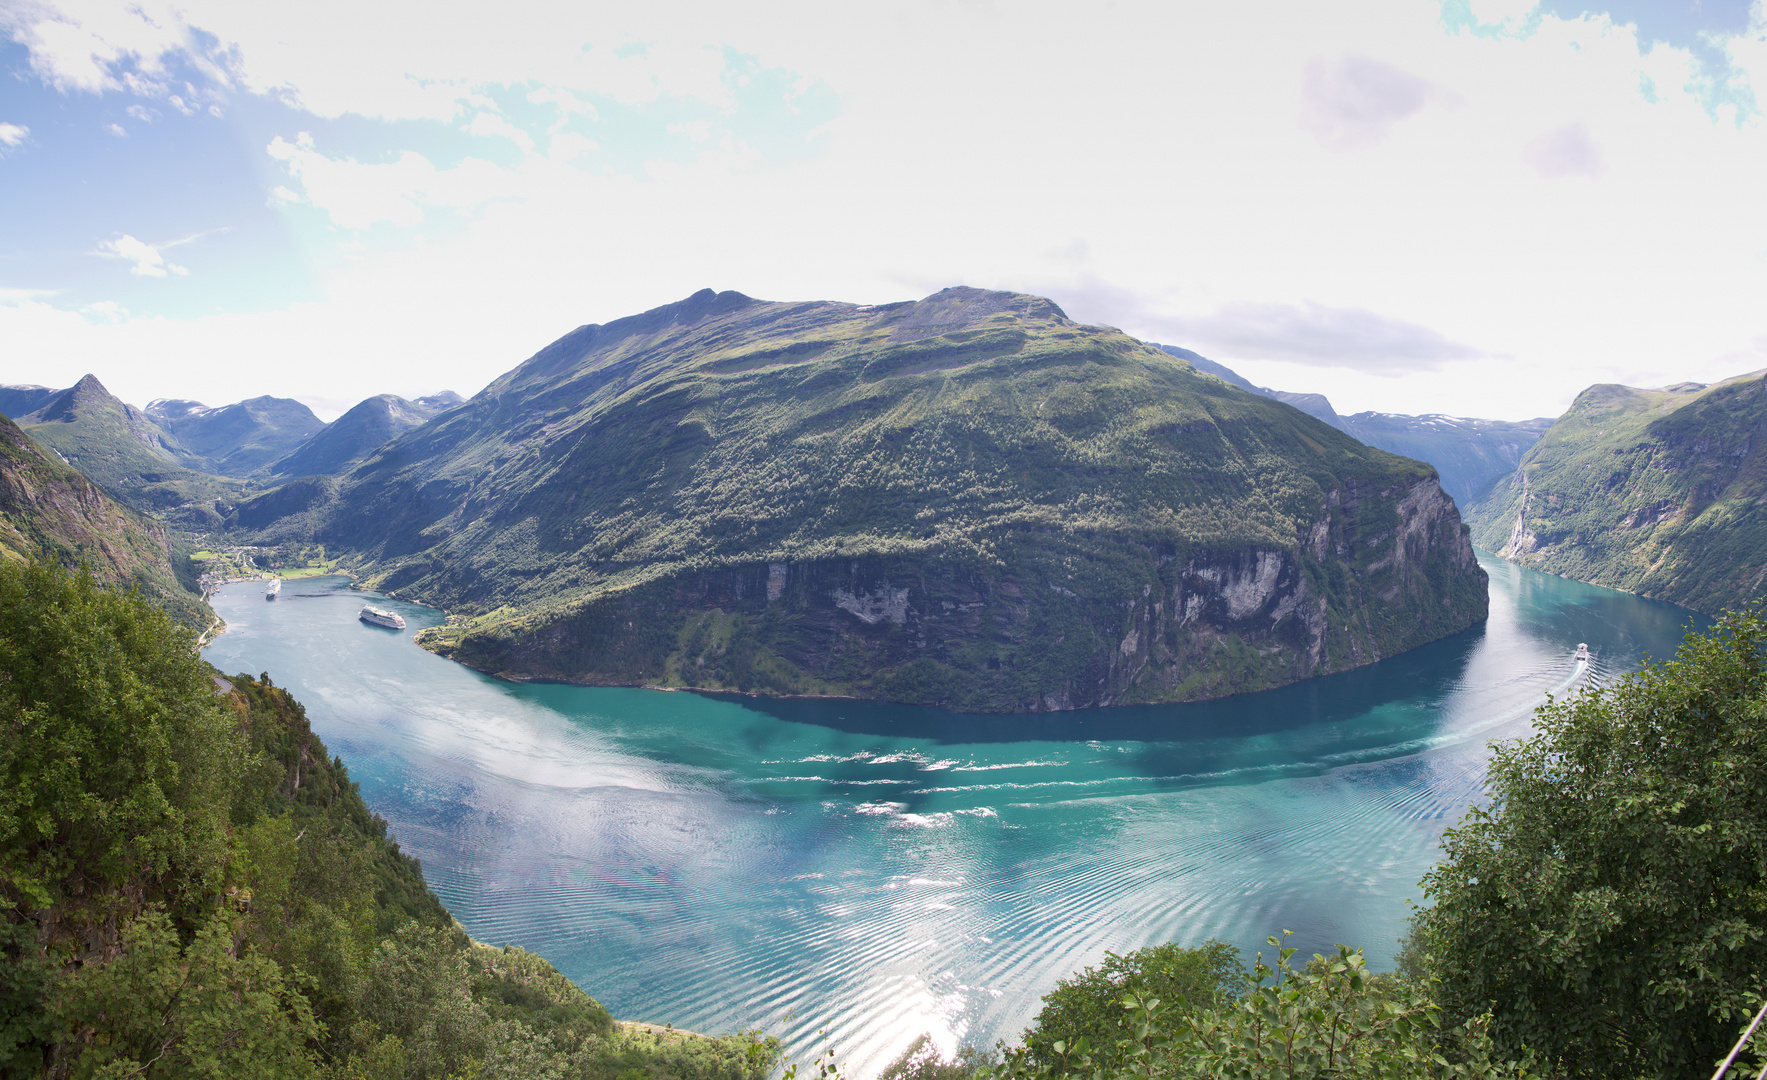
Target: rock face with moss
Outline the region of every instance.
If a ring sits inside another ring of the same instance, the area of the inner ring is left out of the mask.
[[[1757,372],[1708,386],[1691,382],[1650,390],[1603,383],[1585,390],[1524,458],[1515,474],[1468,511],[1479,545],[1531,568],[1674,602],[1711,614],[1760,602],[1767,571],[1767,438],[1767,372]]]
[[[174,551],[163,524],[116,503],[78,471],[42,450],[12,421],[0,415],[0,561],[26,561],[44,556],[67,566],[85,564],[96,578],[108,584],[139,588],[144,595],[185,623],[206,624],[213,615],[194,590],[195,577],[185,553]]]
[[[1128,702],[1191,700],[1268,687],[1373,661],[1462,630],[1486,616],[1485,578],[1431,467],[1371,448],[1285,405],[1247,393],[1118,331],[1075,324],[1047,299],[953,288],[913,304],[769,303],[710,290],[643,315],[574,331],[501,378],[466,404],[382,447],[328,492],[302,492],[298,528],[333,549],[354,551],[369,582],[448,609],[455,617],[423,643],[467,664],[508,677],[864,696],[987,711],[1049,710]]]

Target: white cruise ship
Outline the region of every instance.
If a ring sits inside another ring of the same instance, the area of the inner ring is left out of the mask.
[[[267,583],[265,589],[265,596],[266,600],[275,600],[281,591],[282,583],[281,579],[277,578],[272,578]]]
[[[397,629],[404,629],[407,623],[400,615],[371,606],[365,606],[359,613],[359,620],[375,625]]]

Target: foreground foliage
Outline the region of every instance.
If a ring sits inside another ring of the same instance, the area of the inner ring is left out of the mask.
[[[310,728],[300,705],[263,676],[220,681],[191,647],[190,635],[135,593],[119,593],[56,566],[0,564],[0,869],[0,1077],[522,1078],[759,1080],[777,1057],[777,1042],[756,1037],[661,1039],[618,1028],[608,1012],[536,955],[472,943],[425,886],[419,865],[403,853]]]
[[[1467,1017],[1491,1010],[1493,1036],[1508,1053],[1531,1047],[1565,1075],[1671,1077],[1712,1069],[1767,993],[1767,624],[1754,615],[1730,614],[1706,634],[1690,634],[1674,660],[1541,709],[1533,737],[1494,748],[1488,785],[1493,800],[1445,837],[1446,859],[1424,881],[1435,905],[1420,914],[1419,937],[1451,1015]]]
[[[1268,940],[1277,951],[1273,968],[1260,955],[1249,972],[1219,970],[1219,981],[1198,995],[1168,999],[1144,992],[1127,991],[1116,1004],[1121,1020],[1105,1024],[1111,1040],[1102,1046],[1088,1035],[1048,1042],[1042,1020],[1026,1034],[1024,1047],[1008,1051],[1003,1064],[978,1074],[985,1080],[1053,1080],[1057,1077],[1316,1078],[1433,1078],[1524,1077],[1528,1069],[1498,1057],[1482,1016],[1459,1024],[1449,1023],[1424,986],[1368,973],[1361,953],[1342,946],[1331,956],[1317,955],[1300,970],[1290,964],[1295,951],[1273,937]],[[1123,958],[1124,983],[1146,980],[1133,958],[1189,953],[1191,967],[1209,971],[1222,957],[1218,942],[1194,951],[1165,946]],[[1149,964],[1145,974],[1157,977],[1158,968]]]

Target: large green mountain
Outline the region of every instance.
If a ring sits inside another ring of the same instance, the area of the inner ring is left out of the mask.
[[[251,487],[247,483],[194,470],[182,464],[173,448],[176,442],[144,413],[110,394],[94,375],[86,375],[73,387],[55,393],[30,413],[17,418],[20,427],[114,497],[134,509],[162,513],[181,524],[200,529],[217,526],[222,522],[215,505],[228,507]]]
[[[143,412],[175,440],[167,447],[182,464],[200,471],[235,477],[249,476],[313,438],[327,426],[305,405],[292,399],[262,396],[213,409],[191,400],[159,399],[148,403]]]
[[[363,459],[380,446],[461,402],[459,396],[449,391],[411,401],[391,394],[376,395],[359,403],[321,431],[268,465],[268,473],[283,476],[309,476],[341,473]]]
[[[1478,544],[1514,561],[1551,573],[1676,602],[1707,613],[1760,602],[1767,571],[1767,381],[1762,370],[1712,385],[1685,383],[1653,390],[1601,383],[1584,391],[1524,458],[1515,474],[1469,510]]]
[[[0,561],[26,561],[43,556],[66,566],[85,565],[100,582],[139,589],[144,595],[185,623],[206,623],[212,614],[194,590],[194,576],[185,553],[175,550],[163,525],[113,501],[75,469],[41,450],[13,421],[0,416]]]
[[[1001,712],[1201,698],[1280,684],[1372,661],[1461,630],[1485,617],[1485,584],[1454,508],[1429,466],[1372,449],[1284,405],[1244,392],[1117,331],[1075,324],[1047,299],[952,288],[914,304],[773,303],[707,290],[677,304],[566,335],[459,407],[383,446],[335,486],[312,484],[241,505],[242,518],[278,497],[289,517],[259,535],[311,538],[355,554],[368,581],[449,609],[455,619],[425,644],[483,670],[518,677],[856,695]]]
[[[1373,446],[1435,465],[1443,488],[1462,508],[1469,505],[1498,481],[1513,473],[1521,458],[1553,421],[1546,417],[1517,422],[1448,416],[1444,414],[1410,415],[1367,411],[1347,416],[1340,415],[1323,394],[1283,391],[1257,386],[1225,366],[1181,347],[1161,345],[1162,350],[1191,361],[1197,368],[1251,392],[1287,403]]]

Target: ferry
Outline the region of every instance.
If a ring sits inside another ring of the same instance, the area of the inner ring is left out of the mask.
[[[1575,655],[1575,661],[1587,662],[1591,659],[1587,643],[1579,643]]]
[[[268,581],[265,590],[265,596],[266,600],[275,600],[279,594],[282,586],[282,582],[280,578],[273,578]]]
[[[359,613],[360,620],[371,624],[394,629],[404,629],[407,623],[400,615],[371,606],[365,606]]]

